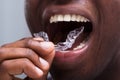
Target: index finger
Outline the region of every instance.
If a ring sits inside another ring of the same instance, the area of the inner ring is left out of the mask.
[[[42,57],[49,62],[50,60],[50,63],[53,58],[55,54],[54,44],[51,42],[39,42],[32,40],[28,42],[30,43],[27,44],[27,48],[28,47],[32,49],[36,52],[38,53],[38,55]]]
[[[49,62],[51,62],[52,58],[53,59],[55,51],[54,48],[54,44],[51,42],[45,42],[42,38],[38,37],[40,38],[26,38],[12,43],[4,45],[1,47],[9,48],[13,47],[11,48],[27,48],[31,49],[37,53],[38,55],[42,57]]]
[[[26,45],[29,41],[33,40],[41,42],[44,41],[41,37],[37,38],[33,38],[32,37],[28,38],[24,38],[14,42],[5,44],[0,47],[11,48],[9,47],[18,48],[26,48],[27,46]]]

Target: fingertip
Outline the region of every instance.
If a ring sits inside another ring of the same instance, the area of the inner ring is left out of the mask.
[[[36,75],[35,79],[36,78],[39,78],[43,76],[43,74],[44,74],[42,70],[41,70],[37,67],[35,67]]]
[[[51,42],[42,42],[41,41],[40,46],[43,50],[51,51],[50,52],[54,50],[54,44]]]
[[[48,62],[43,59],[44,58],[39,58],[39,60],[41,64],[44,71],[47,71],[49,68],[50,67]]]

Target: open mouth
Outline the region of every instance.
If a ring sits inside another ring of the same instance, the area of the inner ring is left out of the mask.
[[[83,16],[74,14],[56,14],[52,16],[49,19],[49,23],[47,29],[47,31],[46,31],[48,34],[50,41],[52,41],[57,46],[59,45],[60,47],[58,48],[62,48],[61,51],[65,51],[76,50],[84,48],[89,40],[93,29],[92,29],[93,27],[92,22],[88,19]],[[68,47],[66,48],[64,50],[64,47]],[[70,45],[72,46],[69,46]]]

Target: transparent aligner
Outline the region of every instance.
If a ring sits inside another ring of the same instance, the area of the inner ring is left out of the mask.
[[[36,37],[42,37],[45,41],[49,41],[49,38],[46,32],[42,31],[38,33],[36,33],[32,34]]]
[[[67,36],[67,38],[65,42],[61,42],[57,43],[56,47],[55,47],[57,51],[64,51],[72,47],[72,46],[75,42],[76,38],[83,32],[84,28],[85,27],[80,27],[82,28],[78,28],[72,31],[71,30]]]
[[[85,27],[82,27],[78,28],[72,31],[71,30],[67,36],[67,38],[65,42],[60,42],[55,45],[56,52],[57,51],[64,51],[72,47],[72,46],[75,42],[76,38],[83,32],[84,28]],[[46,32],[40,31],[42,32],[36,33],[34,33],[34,36],[37,37],[42,37],[45,41],[49,41],[49,38]]]

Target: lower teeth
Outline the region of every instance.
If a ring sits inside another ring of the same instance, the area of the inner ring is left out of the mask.
[[[75,42],[76,38],[84,31],[84,27],[79,27],[81,28],[78,28],[69,32],[69,35],[68,33],[67,38],[65,42],[60,42],[55,45],[56,52],[57,51],[64,51],[68,49],[72,48],[72,46]],[[46,33],[42,31],[38,33],[34,33],[34,36],[37,37],[42,37],[45,41],[49,41],[49,37],[48,37],[47,33]],[[79,48],[82,48],[85,44],[84,43],[80,43],[80,45],[73,49],[75,50]]]
[[[85,46],[85,42],[81,42],[83,43],[79,43],[81,44],[79,45],[72,50],[75,50],[80,49],[84,47]]]

